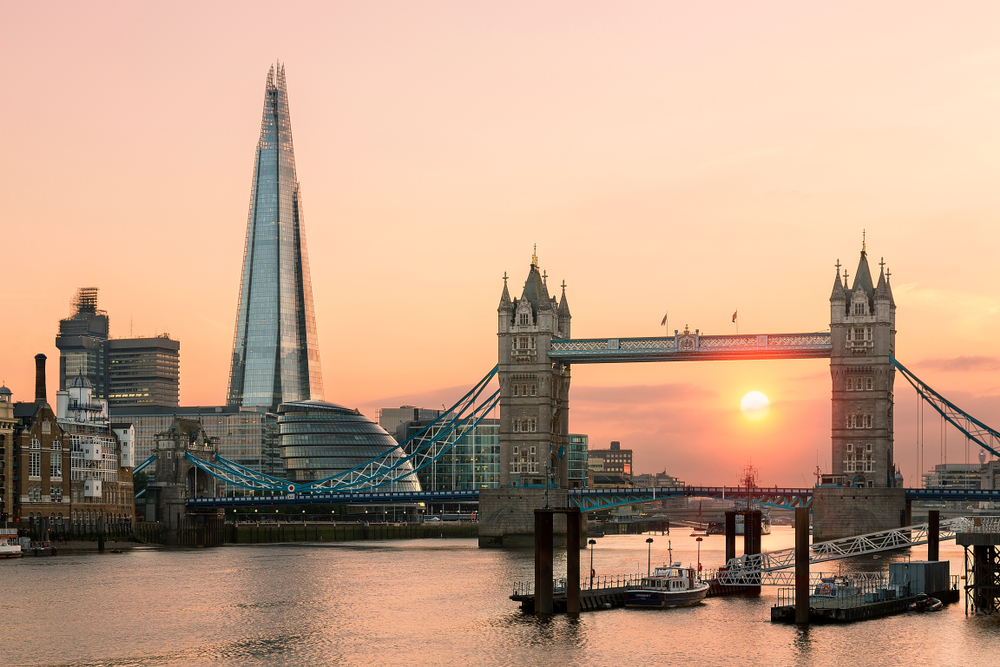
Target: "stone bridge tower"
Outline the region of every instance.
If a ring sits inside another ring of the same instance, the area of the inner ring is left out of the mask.
[[[570,338],[570,315],[564,284],[560,301],[550,297],[547,286],[547,274],[539,272],[537,256],[533,256],[520,298],[510,299],[506,275],[498,311],[498,376],[500,387],[500,407],[501,487],[544,487],[548,478],[558,490],[568,488],[568,399],[570,380],[569,364],[549,360],[548,354],[552,339]]]
[[[498,378],[500,386],[500,488],[480,490],[479,544],[483,547],[532,545],[534,538],[536,508],[566,508],[569,479],[568,452],[568,404],[570,380],[570,365],[548,358],[552,340],[569,338],[571,317],[563,283],[561,299],[549,296],[546,274],[539,271],[537,255],[533,256],[520,298],[512,298],[508,290],[506,273],[498,311]],[[556,514],[554,526],[557,542],[565,539],[567,522],[565,514]]]
[[[157,434],[154,452],[156,471],[153,481],[147,486],[147,505],[147,521],[158,521],[172,531],[190,527],[192,511],[188,509],[186,503],[189,498],[218,496],[218,483],[215,478],[196,468],[184,455],[189,452],[200,459],[212,461],[218,452],[218,438],[211,438],[207,436],[200,422],[190,419],[176,418],[166,431]],[[220,510],[211,509],[206,513],[212,516],[220,514]],[[155,516],[150,517],[149,506],[155,507]]]
[[[873,283],[864,245],[850,290],[847,270],[841,279],[839,263],[831,297],[832,461],[831,474],[825,475],[816,491],[814,506],[814,540],[819,541],[904,526],[905,496],[893,457],[893,391],[895,371],[890,358],[895,355],[895,305],[884,262],[880,262],[880,272],[877,284]]]

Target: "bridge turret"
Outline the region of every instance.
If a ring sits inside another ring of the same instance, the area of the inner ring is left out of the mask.
[[[544,486],[550,478],[557,488],[566,488],[568,483],[568,415],[569,365],[548,359],[551,340],[569,336],[569,309],[564,290],[561,304],[547,292],[547,274],[539,271],[537,255],[533,255],[520,299],[509,300],[506,282],[498,311],[499,321],[498,377],[501,391],[500,408],[501,487]]]
[[[831,357],[832,395],[832,470],[835,480],[847,486],[879,488],[894,487],[896,482],[893,455],[893,408],[892,404],[894,373],[889,357],[894,354],[895,310],[885,273],[881,271],[877,288],[873,286],[866,251],[863,245],[858,266],[850,292],[838,291],[839,276],[831,298],[831,327],[832,349]]]
[[[168,430],[156,434],[154,452],[156,469],[154,479],[147,487],[147,494],[155,507],[155,517],[147,516],[147,520],[161,521],[171,529],[180,528],[180,519],[189,513],[186,504],[188,499],[199,497],[213,497],[219,495],[216,478],[200,471],[186,457],[187,452],[203,460],[212,462],[218,452],[219,439],[207,436],[200,422],[192,419],[175,418]]]
[[[830,299],[831,307],[831,323],[838,323],[842,322],[847,312],[847,293],[843,282],[840,275],[840,269],[841,265],[838,258],[836,265],[836,270],[835,281]]]

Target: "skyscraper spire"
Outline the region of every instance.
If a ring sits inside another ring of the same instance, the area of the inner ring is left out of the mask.
[[[284,66],[280,64],[269,69],[265,90],[263,115],[255,162],[227,404],[235,406],[276,408],[282,402],[323,398],[323,387],[302,212],[302,197],[296,174]]]

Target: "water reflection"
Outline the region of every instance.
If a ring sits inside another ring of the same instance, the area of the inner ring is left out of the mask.
[[[32,665],[412,665],[435,664],[475,667],[480,665],[759,664],[907,664],[932,655],[939,664],[985,664],[1000,650],[1000,624],[997,619],[965,619],[963,602],[939,614],[903,615],[845,626],[816,626],[806,629],[769,623],[777,589],[765,587],[760,598],[712,598],[697,606],[666,610],[610,610],[541,619],[523,614],[509,598],[513,581],[533,579],[533,551],[478,549],[474,540],[433,540],[400,542],[298,545],[258,545],[194,551],[142,550],[123,555],[74,555],[0,563],[3,591],[0,648],[5,663]],[[607,574],[646,571],[646,536],[601,537],[594,551],[595,569]],[[696,542],[686,536],[654,537],[653,562],[665,561],[668,538],[676,561],[696,562]],[[709,567],[722,563],[725,539],[713,537],[702,542],[702,561]],[[765,550],[791,546],[792,531],[777,528],[764,542]],[[844,565],[844,569],[884,568],[887,561],[907,556],[898,552],[876,562],[869,558]],[[942,544],[942,555],[952,560],[954,574],[962,565],[962,549],[952,544]],[[565,572],[565,554],[557,554],[555,573]],[[910,556],[915,559],[925,556],[918,547]]]

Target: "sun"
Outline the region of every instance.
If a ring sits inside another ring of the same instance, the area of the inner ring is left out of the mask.
[[[762,393],[758,391],[753,391],[746,394],[741,401],[741,410],[748,419],[755,421],[761,420],[768,414],[769,408],[769,402],[767,397]]]

